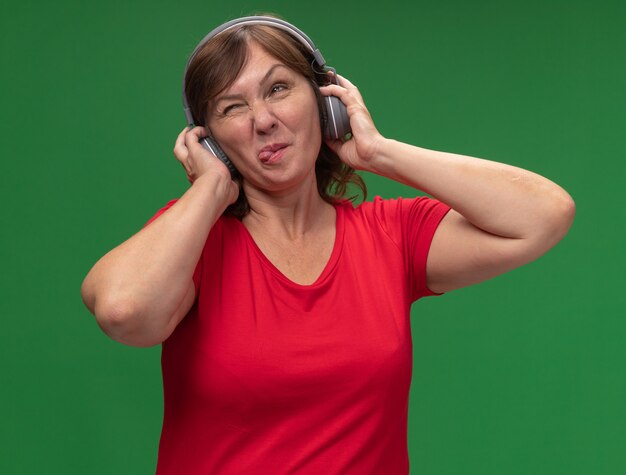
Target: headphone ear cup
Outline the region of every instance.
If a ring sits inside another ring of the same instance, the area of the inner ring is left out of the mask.
[[[215,156],[226,165],[230,172],[232,178],[236,178],[238,176],[238,172],[232,162],[228,158],[224,152],[218,144],[213,138],[207,136],[201,139],[200,142],[204,148],[211,152]]]
[[[325,138],[330,139],[341,139],[349,133],[351,132],[351,128],[346,106],[341,101],[337,96],[324,96],[324,103],[326,118],[326,125],[324,133]]]

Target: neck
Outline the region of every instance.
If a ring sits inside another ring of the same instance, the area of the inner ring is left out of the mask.
[[[244,183],[244,190],[250,206],[250,213],[243,218],[243,224],[249,229],[263,230],[264,234],[276,232],[291,240],[296,240],[300,239],[335,215],[333,206],[323,200],[319,194],[314,176],[313,179],[294,190],[278,192],[274,193],[253,189]]]

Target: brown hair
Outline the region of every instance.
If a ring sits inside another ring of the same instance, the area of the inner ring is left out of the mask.
[[[185,91],[196,125],[206,125],[211,101],[234,81],[242,70],[247,58],[249,42],[254,41],[270,54],[293,70],[309,80],[317,97],[320,114],[320,127],[324,130],[326,119],[319,86],[330,84],[328,76],[324,71],[314,69],[312,55],[308,49],[290,34],[276,28],[262,25],[244,25],[221,33],[209,40],[196,54],[189,65],[184,83]],[[366,186],[362,178],[350,167],[344,164],[336,154],[322,141],[315,168],[318,192],[325,201],[332,203],[344,198],[349,185],[357,187],[365,198],[367,193]],[[241,219],[250,211],[250,206],[241,187],[238,200],[227,208],[226,213]],[[358,194],[347,198],[353,201],[357,198]]]

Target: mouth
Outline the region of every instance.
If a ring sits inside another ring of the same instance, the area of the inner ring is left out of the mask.
[[[261,149],[258,155],[259,160],[264,164],[271,164],[277,162],[284,154],[288,144],[282,143],[276,143],[267,146]]]

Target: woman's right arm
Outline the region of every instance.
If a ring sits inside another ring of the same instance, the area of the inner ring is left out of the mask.
[[[229,204],[237,200],[238,186],[232,181],[228,169],[199,144],[198,139],[208,133],[200,127],[190,131],[184,130],[178,137],[174,151],[176,157],[184,166],[193,185],[172,207],[143,229],[100,259],[86,276],[81,289],[83,300],[105,333],[116,341],[133,346],[152,346],[160,343],[168,337],[193,305],[195,292],[192,276],[211,228]]]

